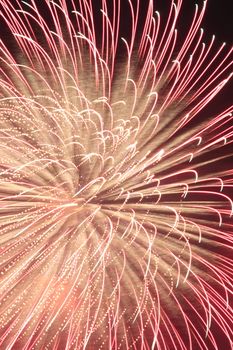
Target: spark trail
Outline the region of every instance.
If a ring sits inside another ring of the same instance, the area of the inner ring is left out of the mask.
[[[123,6],[120,0],[100,1],[100,9],[93,0],[69,1],[43,1],[43,6],[34,0],[26,2],[2,0],[0,6],[3,36],[0,42],[0,301],[0,348],[8,350],[69,350],[109,350],[128,349],[141,350],[232,349],[232,284],[233,274],[232,247],[233,179],[232,156],[233,126],[232,105],[215,114],[209,112],[208,107],[232,76],[232,49],[223,44],[219,47],[214,36],[205,44],[201,23],[206,7],[206,2],[200,7],[196,6],[186,36],[180,37],[176,28],[182,11],[182,0],[172,1],[167,16],[161,18],[151,0],[147,2],[143,26],[141,22],[142,2],[130,0]],[[127,12],[130,32],[122,36],[123,19]]]

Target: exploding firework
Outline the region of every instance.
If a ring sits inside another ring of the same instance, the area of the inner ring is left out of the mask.
[[[0,233],[1,250],[0,259],[0,348],[5,350],[70,350],[128,349],[141,350],[232,349],[232,249],[233,245],[231,216],[233,211],[231,192],[233,185],[232,153],[233,131],[232,106],[214,114],[208,107],[211,101],[231,78],[232,51],[224,44],[219,47],[213,37],[207,44],[203,43],[203,31],[200,27],[207,3],[196,7],[183,41],[176,29],[181,15],[182,0],[171,1],[170,9],[163,19],[155,10],[153,1],[144,2],[129,0],[123,10],[121,0],[99,1],[85,0],[75,1],[53,0],[35,1],[1,0],[0,5],[2,39],[0,43]],[[128,29],[124,35],[124,16],[128,18]]]

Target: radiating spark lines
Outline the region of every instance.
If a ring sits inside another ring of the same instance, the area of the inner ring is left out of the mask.
[[[145,17],[142,22],[142,2],[138,0],[123,2],[119,0],[39,1],[1,0],[0,5],[2,35],[0,48],[0,348],[6,350],[188,350],[233,349],[232,283],[233,279],[232,256],[233,173],[232,162],[233,125],[232,104],[218,113],[209,112],[208,107],[232,77],[232,49],[225,44],[217,45],[215,37],[203,44],[205,35],[201,25],[207,2],[195,7],[188,31],[182,39],[179,33],[179,19],[182,12],[182,0],[171,1],[167,14],[162,18],[151,0],[145,1]],[[123,33],[124,20],[127,16],[129,33]]]

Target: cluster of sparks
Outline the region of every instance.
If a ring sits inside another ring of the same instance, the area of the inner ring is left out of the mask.
[[[213,36],[207,44],[203,44],[203,31],[200,26],[207,5],[196,7],[190,26],[182,42],[176,29],[183,0],[172,1],[166,18],[161,18],[154,8],[153,0],[148,1],[144,23],[139,25],[141,6],[140,0],[127,0],[130,34],[124,38],[121,32],[123,11],[121,0],[102,0],[97,14],[92,0],[69,1],[57,0],[43,0],[43,11],[36,1],[2,0],[0,4],[0,14],[5,24],[5,34],[12,44],[1,38],[0,47],[0,348],[6,350],[102,350],[141,350],[232,349],[233,319],[231,302],[233,273],[232,262],[233,239],[231,217],[233,210],[231,191],[233,184],[232,155],[229,151],[233,141],[233,106],[213,116],[206,107],[231,78],[232,52],[225,44],[218,47]]]

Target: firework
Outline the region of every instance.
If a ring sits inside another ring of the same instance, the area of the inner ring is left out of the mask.
[[[8,350],[55,350],[130,349],[139,350],[232,349],[233,320],[231,303],[233,274],[232,263],[232,221],[233,205],[231,197],[233,182],[232,154],[233,130],[232,106],[214,114],[208,107],[230,78],[232,66],[232,48],[216,44],[214,36],[204,45],[201,24],[207,2],[200,7],[196,6],[189,28],[183,38],[176,29],[181,15],[182,0],[171,1],[170,9],[163,19],[155,10],[153,1],[144,2],[129,0],[123,10],[121,0],[95,2],[91,0],[69,1],[59,0],[38,2],[33,0],[27,2],[2,0],[0,6],[2,39],[0,45],[0,250],[0,348]],[[127,14],[129,31],[125,34],[123,18]],[[141,10],[144,14],[143,24]]]

